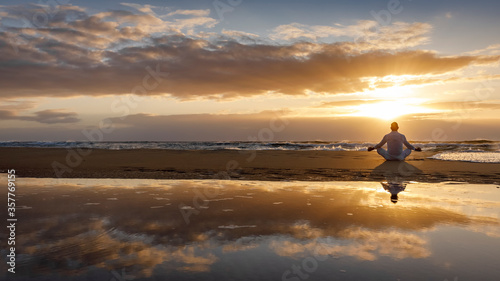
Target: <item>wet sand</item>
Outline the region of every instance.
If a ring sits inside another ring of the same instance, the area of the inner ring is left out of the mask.
[[[98,178],[174,179],[222,179],[283,181],[287,180],[316,181],[383,180],[387,165],[376,152],[294,151],[201,151],[171,150],[93,150],[83,151],[54,148],[0,148],[0,172],[4,172],[8,169],[16,169],[17,176],[28,177]],[[403,166],[391,167],[412,180],[422,182],[434,182],[451,181],[500,184],[500,164],[474,163],[435,160],[427,158],[435,152],[413,152]],[[53,166],[55,162],[58,162],[56,171]]]
[[[495,280],[500,274],[497,255],[500,248],[500,190],[494,185],[455,183],[417,183],[391,182],[401,187],[397,204],[391,202],[390,195],[380,182],[310,182],[179,180],[83,179],[61,179],[19,178],[16,182],[16,221],[17,280],[306,280],[342,280]],[[0,175],[0,181],[6,182],[6,175]],[[7,218],[4,211],[0,217],[5,222]],[[5,197],[6,189],[2,189],[0,195]],[[2,262],[0,269],[5,270],[6,264]]]

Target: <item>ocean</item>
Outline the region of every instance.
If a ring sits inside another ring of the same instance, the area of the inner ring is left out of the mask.
[[[115,150],[136,149],[158,149],[181,150],[267,150],[312,151],[366,151],[368,146],[372,146],[376,144],[372,142],[340,141],[288,141],[266,142],[238,141],[229,141],[225,142],[217,141],[185,141],[181,142],[163,141],[111,141],[99,142],[77,141],[1,141],[0,147],[25,147],[48,148],[85,148]],[[500,141],[482,140],[473,140],[469,141],[453,141],[440,143],[426,141],[412,142],[413,146],[420,147],[425,151],[436,152],[429,158],[448,161],[460,161],[490,163],[500,163]]]

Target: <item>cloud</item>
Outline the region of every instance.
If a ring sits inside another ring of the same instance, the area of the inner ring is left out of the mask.
[[[427,76],[407,79],[398,83],[393,83],[398,85],[398,86],[419,85],[445,84],[448,83],[458,83],[481,82],[490,82],[494,80],[500,80],[500,75],[476,75],[478,76],[466,77],[460,77],[456,76],[446,77],[437,77]],[[480,59],[476,64],[487,64],[490,62],[484,59],[481,63]],[[376,81],[374,82],[376,85],[380,85],[386,82]]]
[[[0,110],[25,110],[30,109],[35,107],[36,103],[32,101],[11,100],[5,100],[7,101],[2,101],[2,104],[0,104]]]
[[[485,48],[472,51],[466,53],[466,54],[475,55],[482,53],[497,54],[500,52],[500,44],[493,44],[491,45],[490,45]]]
[[[276,40],[277,39],[287,40],[298,39],[308,39],[317,40],[318,37],[327,37],[331,35],[336,31],[337,35],[341,34],[341,31],[332,27],[329,33],[316,34],[310,30],[307,30],[305,25],[300,24],[296,23],[285,25],[280,25],[274,29],[274,34],[269,35],[271,38]]]
[[[229,30],[223,29],[221,32],[222,34],[232,38],[244,37],[247,38],[257,38],[258,36],[258,35],[251,33],[239,31],[233,30]]]
[[[438,102],[426,103],[422,106],[439,109],[444,109],[462,111],[479,110],[484,109],[491,110],[500,109],[500,101],[489,101],[488,103],[476,101],[458,101],[442,102]]]
[[[382,120],[363,117],[317,117],[295,116],[293,111],[264,112],[248,114],[196,114],[174,115],[157,115],[139,114],[126,116],[122,119],[118,118],[111,119],[117,128],[111,135],[105,136],[110,140],[148,140],[191,141],[239,141],[256,140],[260,135],[261,140],[284,141],[292,139],[300,141],[315,140],[358,140],[377,141],[382,132],[386,132],[389,122]],[[458,111],[449,117],[449,121],[445,121],[448,113],[416,115],[409,117],[401,117],[397,119],[409,139],[426,140],[432,140],[434,129],[440,128],[446,131],[446,137],[450,139],[468,139],[472,135],[487,139],[499,139],[498,123],[496,119],[489,121],[478,119],[463,119],[463,115],[467,112]],[[456,129],[458,120],[461,128]]]
[[[61,110],[48,110],[38,111],[34,113],[34,116],[29,116],[17,115],[15,111],[11,109],[0,109],[0,120],[13,120],[32,121],[46,124],[69,123],[76,123],[80,121],[76,113],[72,112],[65,112]]]
[[[324,102],[314,107],[321,108],[341,107],[352,106],[357,106],[363,104],[369,104],[378,103],[383,101],[385,100],[344,100],[342,101],[338,101]]]
[[[433,28],[430,24],[418,22],[414,23],[396,22],[390,25],[384,26],[380,26],[376,21],[368,20],[360,20],[356,24],[346,26],[338,24],[334,26],[325,26],[315,25],[311,26],[295,23],[285,25],[281,25],[274,29],[270,37],[274,40],[289,40],[293,41],[300,40],[310,40],[317,41],[323,38],[334,37],[352,37],[357,44],[353,48],[360,50],[393,50],[421,45],[429,42],[428,35]]]
[[[0,6],[0,13],[3,13],[4,17],[13,20],[26,24],[26,26],[36,27],[40,27],[44,26],[50,22],[54,23],[64,21],[69,18],[76,19],[82,18],[86,16],[86,8],[72,5],[58,5],[54,6],[30,3],[25,5],[18,5]]]
[[[379,141],[378,136],[386,132],[390,122],[374,118],[349,116],[343,117],[325,117],[297,115],[297,112],[285,110],[285,111],[242,114],[202,114],[160,115],[142,114],[126,115],[120,118],[110,118],[115,128],[112,133],[103,135],[106,141],[238,141],[259,140],[282,141],[295,140],[299,141],[322,140],[328,141],[351,140]],[[443,138],[449,140],[479,138],[496,140],[500,139],[497,118],[486,120],[479,118],[472,118],[473,113],[480,112],[481,104],[476,111],[476,105],[464,106],[464,110],[456,111],[454,105],[434,105],[422,104],[422,106],[433,108],[455,110],[434,114],[415,114],[395,118],[409,140],[434,140],[434,129],[444,130]],[[82,130],[95,128],[88,128],[82,124],[77,124],[68,128],[59,128],[48,125],[24,128],[5,122],[0,140],[30,140],[37,139],[64,140],[70,139],[79,140],[87,140],[86,136],[82,134]],[[342,109],[332,108],[330,113],[346,113]],[[2,116],[1,120],[19,120],[14,118]]]
[[[156,15],[156,13],[152,10],[155,9],[162,9],[162,7],[155,6],[147,4],[143,5],[134,3],[120,3],[121,5],[133,8],[134,9],[143,13],[152,15]]]
[[[309,26],[294,24],[278,27],[270,37],[289,39],[304,37],[313,42],[296,42],[284,44],[260,41],[252,34],[236,31],[222,30],[222,36],[211,36],[202,29],[213,28],[218,21],[208,16],[209,10],[167,10],[161,15],[157,14],[162,10],[156,6],[123,3],[133,11],[115,10],[88,14],[85,9],[74,6],[58,6],[45,24],[36,26],[2,25],[0,29],[0,44],[11,48],[0,48],[0,82],[3,98],[24,97],[68,97],[80,95],[94,96],[127,94],[150,95],[168,95],[183,100],[200,98],[219,99],[231,99],[273,93],[289,95],[303,95],[308,92],[330,94],[351,93],[393,86],[393,82],[370,84],[368,79],[381,78],[390,75],[425,75],[428,80],[475,65],[493,65],[498,63],[500,56],[489,55],[443,56],[431,51],[407,49],[427,42],[431,26],[426,23],[410,23],[396,22],[387,26],[379,26],[373,21],[361,21],[351,26]],[[1,7],[0,11],[8,12],[11,18],[24,18],[47,9],[39,5]],[[354,41],[341,41],[333,43],[319,43],[314,41],[327,35],[355,37]],[[417,84],[426,82],[417,80],[407,82]]]
[[[182,15],[187,15],[201,17],[209,16],[210,12],[209,8],[205,10],[177,10],[168,14],[167,16]]]
[[[29,118],[25,120],[30,120],[36,121],[42,123],[52,124],[57,123],[75,123],[81,120],[77,118],[77,114],[73,112],[65,112],[57,110],[44,110],[42,111],[35,112],[35,116],[33,117],[23,117],[25,118]]]
[[[52,39],[41,39],[31,42],[37,46],[19,46],[18,54],[8,47],[1,50],[0,68],[5,68],[5,74],[0,77],[4,97],[57,96],[120,94],[131,93],[134,88],[142,86],[145,77],[151,73],[146,67],[153,69],[159,75],[164,75],[158,80],[148,82],[157,85],[139,94],[156,95],[168,94],[181,99],[202,97],[209,98],[254,96],[271,92],[277,92],[289,95],[302,95],[307,91],[332,94],[356,92],[371,89],[365,77],[383,77],[389,75],[437,75],[458,70],[471,65],[497,62],[499,57],[469,56],[441,57],[434,53],[423,51],[404,51],[391,53],[374,51],[354,55],[335,44],[323,45],[308,43],[298,43],[283,46],[267,45],[247,45],[232,41],[214,43],[206,40],[194,39],[181,35],[171,35],[152,39],[149,45],[138,47],[126,47],[113,51],[102,52],[75,47],[71,48],[59,48]],[[74,38],[77,42],[84,39],[77,34]],[[59,39],[66,35],[58,33]]]
[[[138,42],[143,39],[147,39],[155,33],[193,33],[197,27],[212,27],[217,23],[215,19],[208,17],[207,11],[192,10],[184,10],[163,15],[156,14],[152,9],[159,10],[157,6],[123,3],[123,5],[134,8],[134,11],[116,10],[101,12],[91,15],[86,13],[85,9],[75,6],[61,6],[47,7],[40,5],[21,5],[0,7],[0,11],[4,11],[9,14],[8,18],[19,22],[10,26],[4,24],[5,30],[25,36],[29,35],[32,38],[51,38],[63,42],[71,42],[80,46],[85,46],[92,49],[97,48],[105,49],[113,46],[119,41],[133,41]],[[176,15],[181,15],[180,19]]]

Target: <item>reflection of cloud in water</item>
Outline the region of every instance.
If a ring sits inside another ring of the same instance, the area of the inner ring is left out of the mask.
[[[380,183],[370,182],[297,182],[285,183],[281,182],[187,181],[163,181],[146,186],[137,184],[137,188],[124,188],[105,186],[70,185],[70,180],[65,180],[64,185],[53,184],[49,187],[43,181],[22,179],[24,188],[18,191],[23,204],[33,208],[18,210],[19,218],[23,223],[18,233],[19,252],[25,253],[20,268],[48,275],[54,266],[60,274],[82,274],[90,265],[107,269],[133,268],[133,276],[150,276],[157,269],[161,271],[209,272],[228,255],[265,252],[270,260],[287,257],[296,258],[309,256],[316,250],[321,254],[342,257],[354,257],[361,260],[376,261],[386,256],[396,260],[405,258],[428,259],[433,251],[428,233],[437,231],[444,225],[484,234],[498,239],[500,197],[485,186],[474,186],[474,190],[465,201],[463,190],[470,190],[470,185],[424,184],[408,184],[406,192],[411,199],[394,205],[387,200],[387,193],[381,189]],[[209,209],[198,209],[200,214],[191,216],[188,226],[179,211],[179,204],[195,206],[192,201],[195,194],[211,188],[219,191],[212,201],[207,202]],[[150,208],[168,197],[171,204],[161,208]],[[96,205],[84,205],[87,203],[101,203]],[[284,202],[277,205],[273,202]]]
[[[424,258],[429,256],[430,252],[427,248],[427,241],[417,235],[393,230],[389,231],[375,231],[357,228],[359,229],[350,229],[346,230],[343,236],[346,238],[352,239],[363,246],[360,249],[364,251],[359,251],[355,245],[355,253],[363,253],[363,255],[356,255],[361,258],[363,256],[367,259],[372,260],[376,258],[374,252],[378,252],[380,255],[387,256],[397,259],[408,258]]]
[[[290,226],[290,232],[293,237],[299,239],[310,239],[317,238],[323,236],[324,236],[324,230],[320,228],[311,227],[308,221],[298,221],[298,222]]]
[[[233,242],[229,241],[226,242],[222,247],[222,252],[224,253],[237,252],[245,251],[256,248],[260,245],[257,243],[262,242],[263,239],[259,239],[246,237],[243,237]]]
[[[430,255],[430,251],[427,247],[427,241],[416,235],[403,232],[393,231],[376,231],[358,228],[344,230],[335,240],[331,238],[323,239],[319,238],[305,242],[301,240],[272,241],[270,246],[277,255],[296,258],[302,258],[314,255],[327,255],[339,257],[344,256],[350,256],[355,257],[361,260],[375,260],[380,256],[388,256],[395,259],[412,258],[425,258]],[[341,241],[339,239],[346,239]]]
[[[195,271],[209,271],[211,266],[218,258],[210,251],[211,246],[204,250],[197,245],[170,246],[152,244],[152,239],[146,235],[124,233],[115,229],[106,232],[103,222],[94,222],[90,231],[76,236],[46,241],[42,244],[24,247],[23,252],[31,256],[24,264],[33,267],[43,267],[50,256],[50,264],[57,264],[60,270],[64,268],[67,274],[72,274],[87,270],[87,266],[91,265],[111,270],[115,268],[132,267],[140,268],[140,270],[133,273],[145,276],[150,276],[155,266],[171,265],[175,263],[176,270]],[[68,261],[74,261],[71,265]]]
[[[491,218],[485,217],[481,217],[476,220],[476,224],[469,225],[465,228],[470,231],[484,234],[490,237],[496,238],[500,238],[500,223],[498,219]]]

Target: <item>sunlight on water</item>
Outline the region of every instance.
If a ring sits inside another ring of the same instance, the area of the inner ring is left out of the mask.
[[[40,179],[18,178],[16,194],[18,219],[17,238],[17,276],[29,280],[182,280],[302,280],[299,274],[307,274],[309,280],[424,280],[451,280],[456,276],[461,280],[492,280],[500,275],[496,256],[500,248],[500,190],[497,186],[451,182],[435,183],[409,182],[389,177],[383,182],[277,182],[255,181],[83,179]],[[2,173],[0,180],[4,181],[6,176]]]

